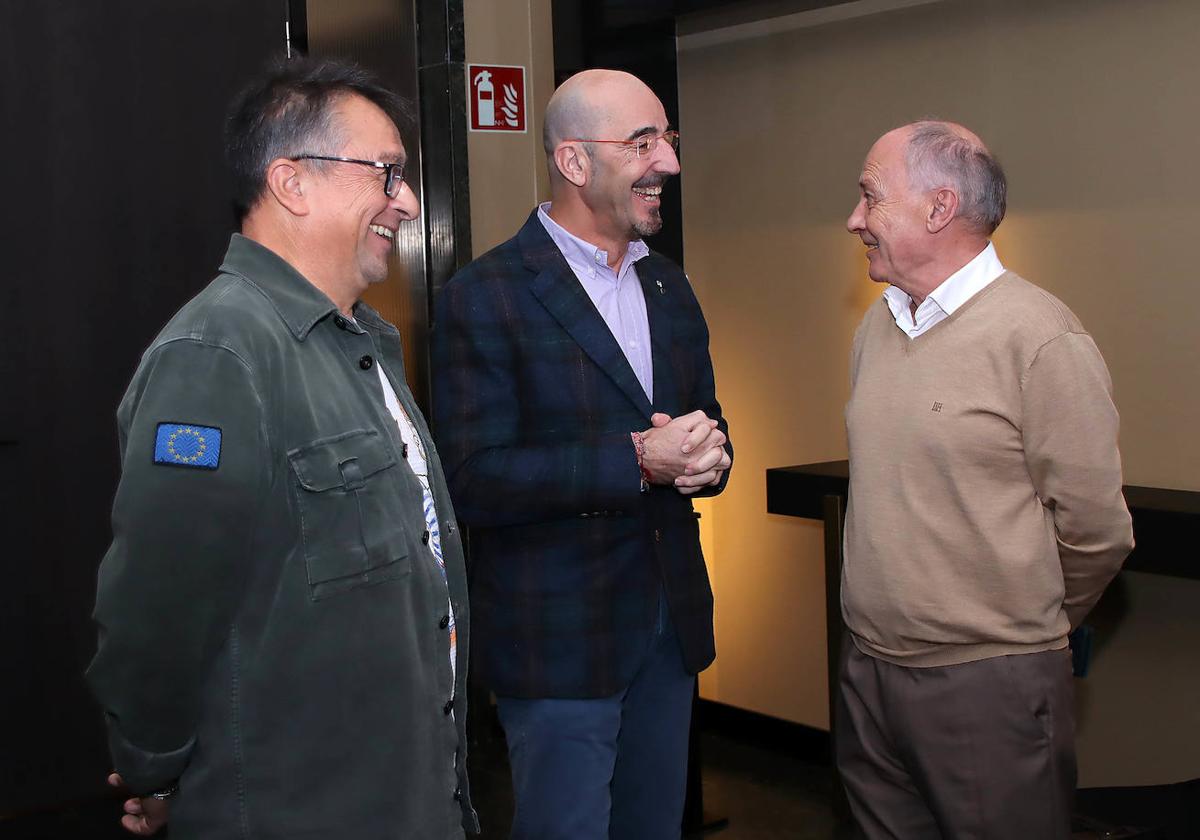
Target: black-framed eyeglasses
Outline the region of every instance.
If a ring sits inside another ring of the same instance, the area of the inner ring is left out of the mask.
[[[290,159],[295,160],[303,160],[307,159],[358,164],[385,170],[384,191],[389,198],[395,198],[404,182],[405,163],[393,163],[347,158],[349,157],[309,154],[301,154]]]
[[[599,143],[619,145],[633,151],[636,157],[641,157],[652,153],[660,140],[665,141],[672,147],[673,151],[678,152],[679,146],[679,131],[669,130],[659,134],[645,134],[631,139],[623,140],[594,139],[584,138],[569,138],[563,142]]]

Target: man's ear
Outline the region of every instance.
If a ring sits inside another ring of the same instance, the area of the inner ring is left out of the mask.
[[[568,181],[578,187],[584,186],[590,175],[591,162],[581,144],[572,142],[567,142],[559,145],[554,151],[553,159],[560,174]]]
[[[295,161],[285,158],[277,158],[268,165],[266,176],[267,190],[277,202],[294,215],[305,216],[310,212],[309,197],[306,193],[306,188],[311,184],[305,172],[298,168]]]
[[[927,221],[927,230],[931,233],[937,233],[944,229],[956,216],[959,201],[956,193],[951,188],[939,188],[934,194]]]

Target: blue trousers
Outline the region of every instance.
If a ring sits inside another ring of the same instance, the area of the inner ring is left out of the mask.
[[[686,783],[688,740],[695,677],[684,670],[678,642],[664,608],[645,660],[628,687],[612,697],[592,699],[541,699],[497,698],[499,715],[507,738],[515,801],[512,840],[679,840]]]

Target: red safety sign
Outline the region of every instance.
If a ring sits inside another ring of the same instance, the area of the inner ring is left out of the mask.
[[[516,66],[468,64],[467,69],[469,112],[469,128],[474,131],[495,131],[524,133],[527,129],[526,110],[525,67]]]

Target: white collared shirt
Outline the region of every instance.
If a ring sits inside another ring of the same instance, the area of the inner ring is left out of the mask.
[[[889,286],[883,294],[898,326],[912,339],[917,337],[951,315],[968,300],[1005,272],[1005,268],[999,261],[993,243],[989,243],[979,254],[935,288],[917,308],[914,315],[911,306],[912,298],[896,286]]]

